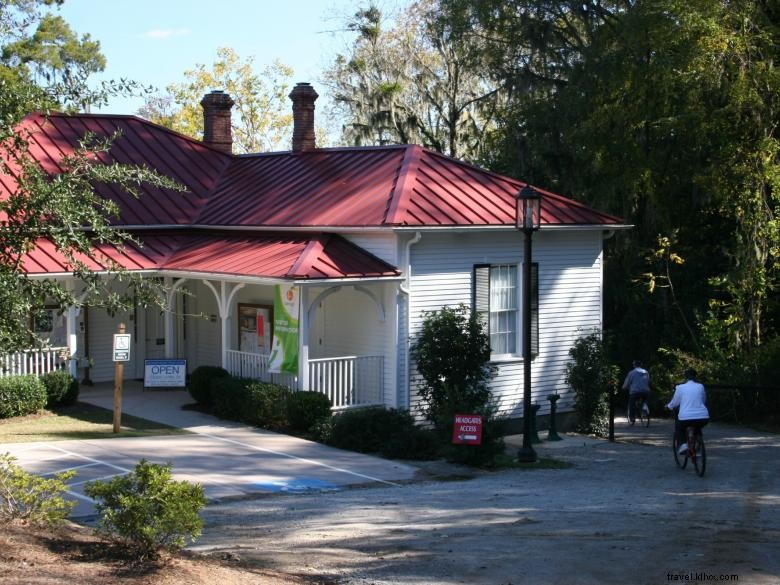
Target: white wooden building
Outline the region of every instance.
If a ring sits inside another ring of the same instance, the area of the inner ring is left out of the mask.
[[[204,97],[205,139],[198,142],[132,116],[88,115],[29,116],[22,124],[36,140],[31,153],[46,167],[72,149],[78,136],[88,131],[106,135],[118,129],[123,132],[111,150],[116,161],[146,164],[186,185],[186,194],[149,188],[138,200],[105,187],[100,193],[117,201],[123,213],[117,224],[144,243],[124,250],[100,250],[129,269],[166,283],[165,309],[137,307],[127,314],[111,316],[98,309],[79,306],[52,318],[51,331],[42,331],[58,349],[51,353],[72,355],[68,365],[76,375],[98,382],[112,379],[111,339],[121,321],[133,336],[132,361],[125,366],[126,377],[142,378],[145,359],[185,358],[190,372],[200,365],[220,365],[237,375],[265,378],[329,394],[337,409],[372,403],[413,409],[417,400],[414,371],[408,353],[425,311],[461,304],[475,307],[475,273],[484,275],[496,327],[490,333],[497,374],[490,385],[504,415],[515,418],[522,413],[521,311],[523,235],[515,229],[515,196],[524,184],[414,145],[320,149],[314,144],[313,115],[316,94],[309,84],[298,84],[292,93],[295,133],[292,151],[235,156],[230,153],[230,97],[218,91]],[[549,393],[561,393],[560,409],[572,405],[563,377],[571,344],[582,332],[602,327],[603,240],[625,226],[619,219],[539,188],[542,198],[542,227],[534,236],[534,261],[537,277],[538,350],[532,364],[534,400],[546,408]],[[300,340],[298,373],[290,376],[267,373],[269,335],[259,319],[270,319],[276,285],[295,285],[300,295]],[[51,242],[44,241],[25,258],[25,268],[32,277],[58,277],[78,288]],[[104,273],[107,288],[115,285],[99,254],[91,260],[93,269]],[[13,177],[0,181],[0,193],[13,187]]]

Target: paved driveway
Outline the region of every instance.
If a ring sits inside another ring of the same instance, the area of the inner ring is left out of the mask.
[[[141,458],[160,463],[172,462],[175,477],[202,484],[210,501],[276,492],[336,491],[350,485],[371,484],[390,486],[412,479],[419,470],[413,466],[332,448],[306,440],[228,422],[194,411],[181,409],[182,405],[193,401],[184,391],[143,391],[138,383],[128,383],[123,398],[123,412],[187,429],[191,434],[136,438],[120,438],[9,444],[0,445],[0,452],[10,452],[26,470],[43,475],[75,468],[77,475],[69,483],[71,496],[79,502],[71,517],[77,518],[92,515],[94,511],[93,503],[83,492],[85,482],[99,478],[104,479],[130,471]],[[79,400],[108,408],[113,405],[113,388],[105,385],[83,390]]]

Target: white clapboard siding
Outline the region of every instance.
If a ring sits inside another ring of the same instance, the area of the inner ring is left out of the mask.
[[[91,359],[90,378],[93,382],[102,382],[114,380],[115,374],[115,364],[113,360],[113,335],[117,333],[119,324],[124,322],[126,333],[131,334],[131,362],[124,362],[123,372],[126,378],[135,378],[136,361],[143,358],[143,354],[139,355],[139,349],[142,353],[145,342],[144,338],[138,339],[144,333],[136,328],[132,313],[123,313],[112,317],[104,310],[97,308],[89,308],[89,355]],[[138,315],[143,319],[143,312],[139,310]]]
[[[532,363],[532,402],[540,404],[542,414],[549,411],[548,395],[555,392],[563,396],[556,406],[563,411],[571,408],[572,398],[564,380],[569,350],[575,339],[585,332],[602,326],[602,241],[600,231],[544,232],[535,233],[533,244],[533,261],[539,263],[539,315],[540,341],[539,354]],[[472,271],[475,264],[521,264],[523,251],[523,238],[521,233],[482,233],[471,234],[424,234],[420,242],[412,247],[411,308],[411,332],[412,339],[421,326],[425,311],[463,304],[471,307]],[[497,372],[491,383],[491,390],[498,399],[500,414],[516,417],[522,414],[522,397],[523,363],[520,357],[495,363]],[[415,387],[419,382],[413,372],[411,384],[411,404],[414,409],[417,402]]]
[[[385,312],[384,321],[379,306],[370,296],[350,286],[345,286],[333,294],[329,295],[317,309],[314,320],[325,334],[320,336],[318,331],[314,331],[311,340],[310,359],[344,356],[392,356],[394,352],[393,327],[394,309],[388,304],[395,301],[393,297],[387,294],[383,295],[379,286],[366,285],[383,304]],[[391,368],[384,367],[384,399],[387,404],[394,404],[396,396],[390,391],[394,377]]]
[[[346,239],[388,263],[396,267],[399,263],[397,241],[395,235],[390,233],[378,233],[372,234],[361,233],[359,234],[353,233],[342,234]]]
[[[191,371],[199,365],[206,365],[221,366],[221,328],[216,300],[212,291],[200,282],[191,285],[194,290],[193,303],[193,313],[197,315],[190,320],[194,335],[192,341],[196,344],[194,348],[189,348],[188,354],[193,356],[195,363],[189,366]],[[211,316],[216,317],[212,322]]]

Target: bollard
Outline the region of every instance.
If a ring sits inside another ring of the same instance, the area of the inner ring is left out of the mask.
[[[557,394],[552,394],[547,397],[551,404],[550,407],[550,419],[547,440],[550,441],[559,441],[563,439],[558,435],[556,428],[556,422],[555,418],[556,408],[556,402],[561,396]]]
[[[532,404],[530,411],[531,415],[530,420],[530,440],[532,444],[537,444],[542,442],[538,435],[537,428],[537,421],[536,417],[537,413],[541,406],[537,404]]]

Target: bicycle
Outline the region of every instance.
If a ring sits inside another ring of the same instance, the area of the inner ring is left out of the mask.
[[[687,465],[688,461],[692,460],[696,473],[700,478],[704,475],[706,467],[706,449],[701,428],[697,428],[693,426],[686,427],[687,450],[683,453],[678,452],[680,446],[676,431],[673,436],[672,446],[676,464],[680,469],[684,469]]]
[[[649,427],[650,421],[650,413],[648,399],[644,396],[632,397],[630,394],[626,411],[626,418],[630,425],[633,426],[636,419],[639,419],[640,425],[645,427]],[[630,416],[632,400],[635,400],[635,421],[631,420]]]

